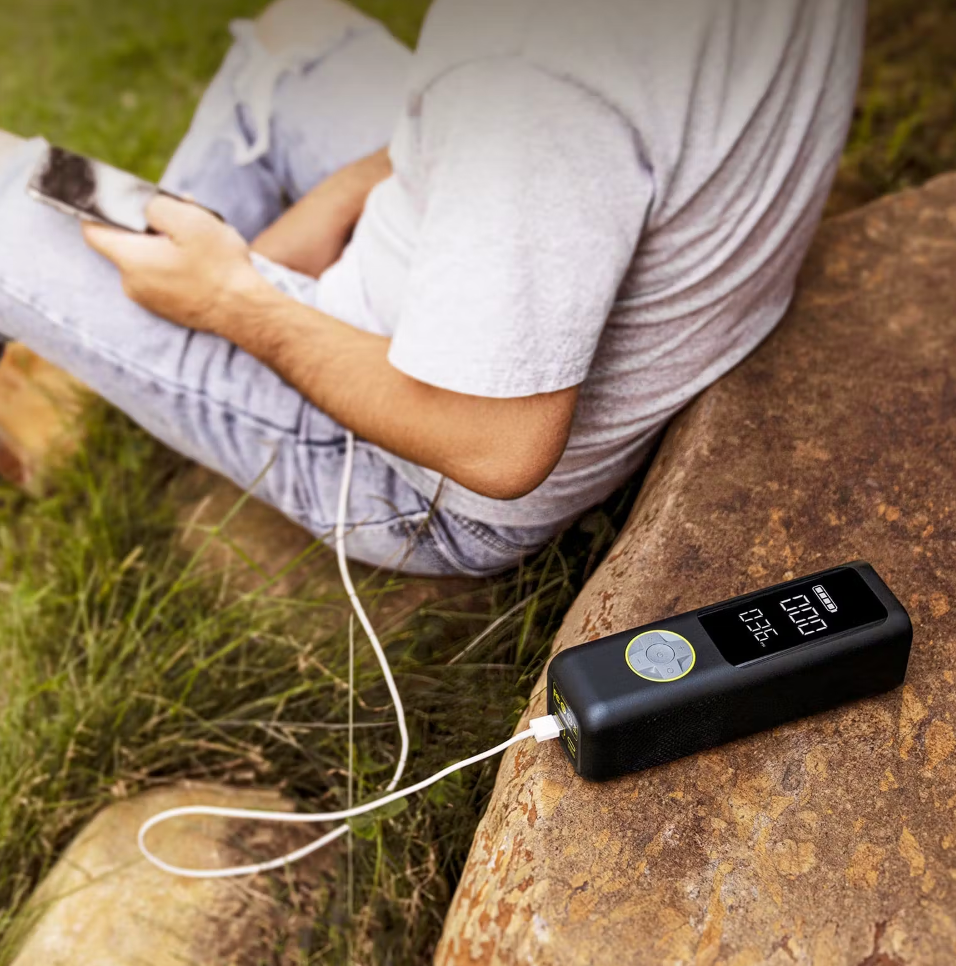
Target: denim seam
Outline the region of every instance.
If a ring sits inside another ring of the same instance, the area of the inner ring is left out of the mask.
[[[448,546],[437,529],[429,526],[429,531],[432,535],[434,545],[441,555],[455,571],[465,576],[476,578],[484,578],[495,572],[497,568],[486,568],[479,570],[466,566]]]
[[[483,542],[490,548],[499,552],[525,554],[529,552],[528,548],[511,543],[480,522],[454,513],[454,519],[466,530],[472,535]]]

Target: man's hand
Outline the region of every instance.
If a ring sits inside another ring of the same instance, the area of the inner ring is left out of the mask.
[[[140,235],[93,224],[84,225],[83,232],[88,244],[116,265],[121,273],[124,289],[129,298],[155,314],[189,328],[221,334],[221,321],[229,315],[237,293],[259,278],[250,261],[248,246],[237,232],[200,207],[159,195],[147,208],[147,220],[160,235]]]

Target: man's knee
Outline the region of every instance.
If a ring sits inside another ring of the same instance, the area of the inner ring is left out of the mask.
[[[334,41],[350,29],[366,29],[373,21],[354,7],[340,0],[275,0],[260,16],[256,22],[256,34],[263,45],[274,54],[297,47],[322,45]]]

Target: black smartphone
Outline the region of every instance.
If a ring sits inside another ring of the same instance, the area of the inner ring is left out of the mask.
[[[27,194],[71,216],[136,233],[153,233],[147,222],[145,211],[151,200],[160,194],[194,204],[190,199],[181,198],[153,184],[103,162],[50,145],[40,157],[27,186]],[[210,212],[221,220],[219,213]]]

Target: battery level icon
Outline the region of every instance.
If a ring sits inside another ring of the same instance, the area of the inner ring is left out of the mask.
[[[822,585],[814,585],[813,591],[829,613],[836,613],[838,609],[833,600]]]

